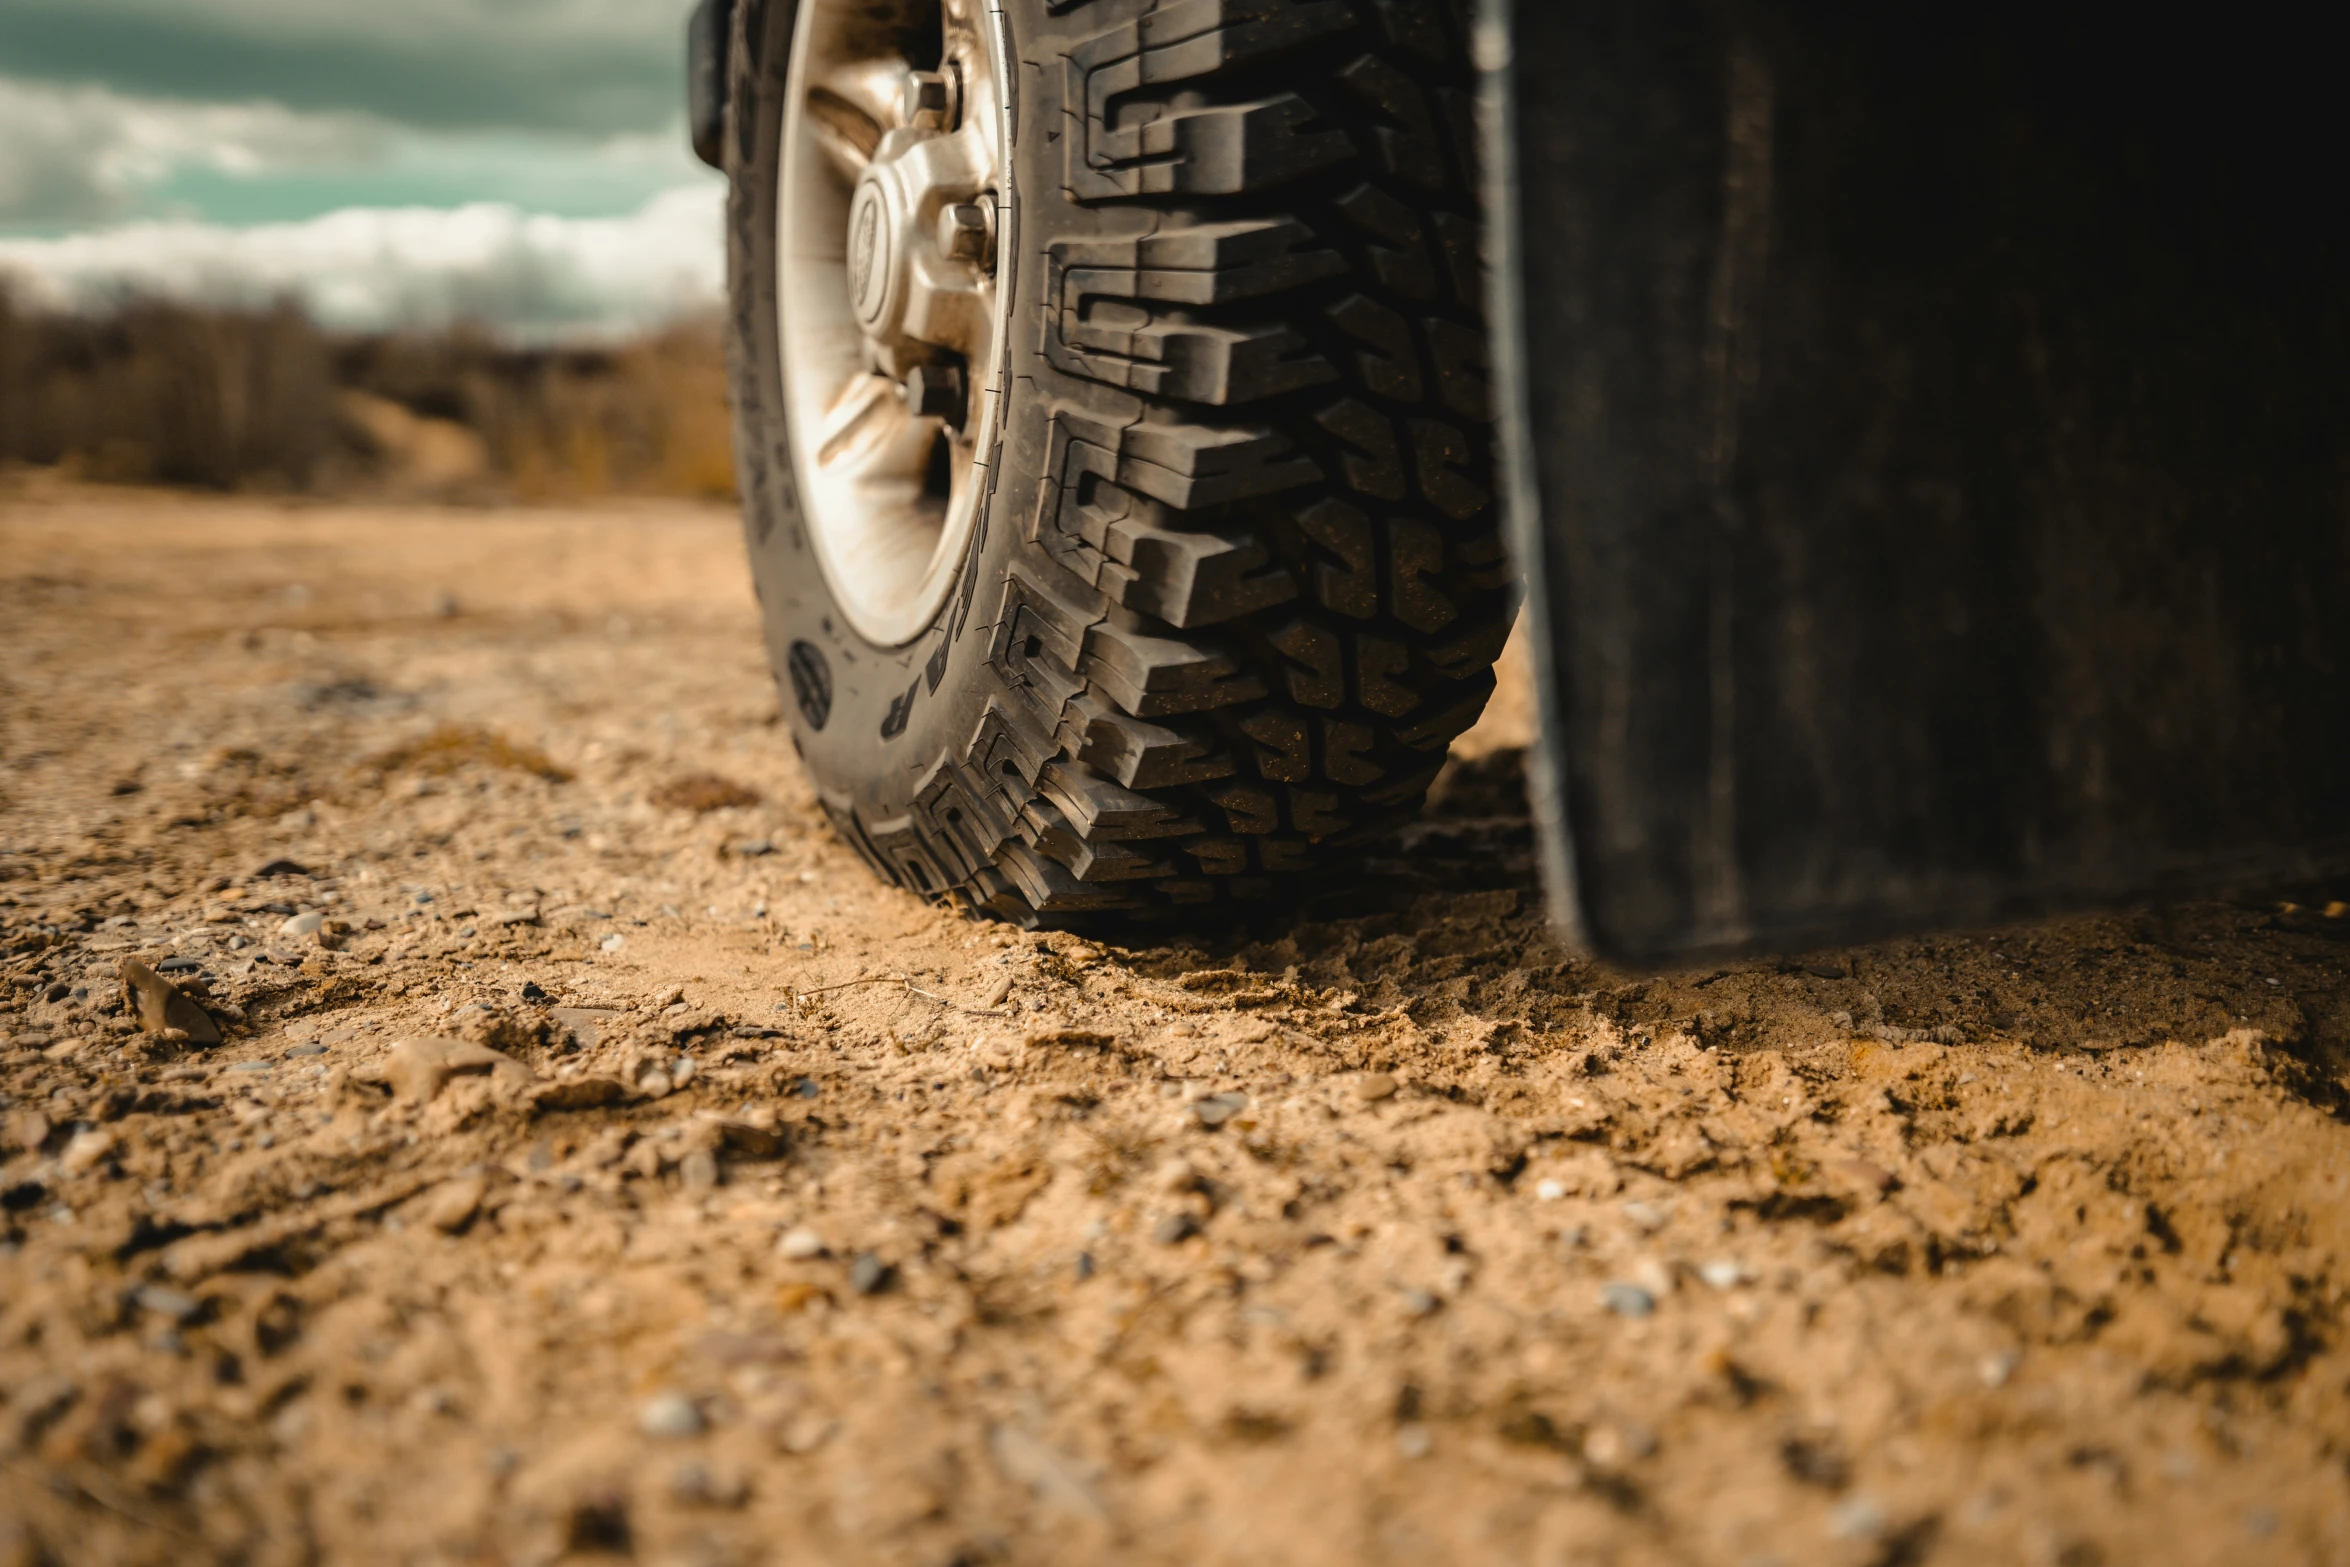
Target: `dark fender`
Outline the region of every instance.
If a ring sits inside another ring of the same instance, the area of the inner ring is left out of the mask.
[[[2350,871],[2350,261],[2341,226],[2339,91],[2327,52],[2276,17],[2170,30],[2153,16],[2008,4],[1888,7],[1773,0],[1524,0],[1489,5],[1482,37],[1496,241],[1496,322],[1515,534],[1540,639],[1540,798],[1557,919],[1590,948],[1634,958],[1838,941],[2173,892],[2265,885]]]
[[[699,0],[687,18],[687,116],[689,141],[698,159],[715,169],[724,169],[721,144],[726,108],[726,42],[731,29],[733,0]]]

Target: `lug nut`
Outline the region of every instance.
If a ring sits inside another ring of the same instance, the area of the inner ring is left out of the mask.
[[[967,406],[962,369],[955,364],[925,364],[916,366],[908,372],[903,382],[908,408],[919,416],[940,418],[960,427]]]
[[[943,72],[909,70],[904,78],[901,106],[905,125],[919,128],[944,129],[951,117],[953,85]]]
[[[986,267],[993,265],[992,226],[988,209],[978,204],[961,203],[945,206],[939,217],[939,248],[947,258]]]

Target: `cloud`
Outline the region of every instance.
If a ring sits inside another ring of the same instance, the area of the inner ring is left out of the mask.
[[[0,267],[32,304],[95,311],[132,292],[217,304],[256,305],[290,295],[325,325],[356,331],[477,321],[527,339],[611,336],[716,306],[723,297],[722,190],[704,183],[665,192],[628,217],[580,219],[528,213],[508,204],[480,203],[454,208],[352,208],[300,222],[236,228],[196,222],[145,222],[50,239],[0,240]]]
[[[129,93],[196,100],[268,99],[313,112],[363,112],[417,126],[444,128],[525,127],[598,135],[655,128],[673,117],[683,102],[683,34],[687,0],[405,0],[389,5],[352,0],[7,0],[0,4],[0,59],[13,75],[104,85]]]
[[[298,168],[319,168],[382,156],[388,143],[382,128],[355,116],[302,114],[276,104],[176,103],[127,97],[102,88],[62,86],[0,77],[0,226],[85,224],[119,218],[131,212],[144,191],[183,170],[203,170],[239,178]]]

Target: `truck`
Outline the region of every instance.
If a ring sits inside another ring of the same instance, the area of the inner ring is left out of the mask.
[[[2325,172],[2335,143],[2316,51],[1999,3],[1914,9],[1734,0],[703,0],[690,25],[694,144],[726,174],[731,388],[746,536],[793,739],[834,827],[885,878],[1023,925],[1219,918],[1337,874],[1411,814],[1493,690],[1493,662],[1524,615],[1541,721],[1528,773],[1553,919],[1576,947],[1635,963],[1840,942],[2154,896],[2324,880],[2350,864],[2350,264]]]

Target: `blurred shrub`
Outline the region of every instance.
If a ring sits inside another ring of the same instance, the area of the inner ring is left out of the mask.
[[[306,319],[289,308],[243,313],[197,311],[158,302],[130,302],[105,319],[22,313],[0,294],[0,458],[38,463],[69,462],[92,480],[227,488],[247,484],[302,488],[329,466],[336,442],[328,346]]]
[[[360,336],[328,335],[291,305],[247,311],[132,299],[104,317],[26,311],[0,287],[0,462],[55,466],[91,481],[348,494],[418,495],[466,500],[562,500],[628,493],[727,498],[734,490],[722,347],[716,321],[683,323],[631,342],[601,347],[517,347],[476,328]]]

